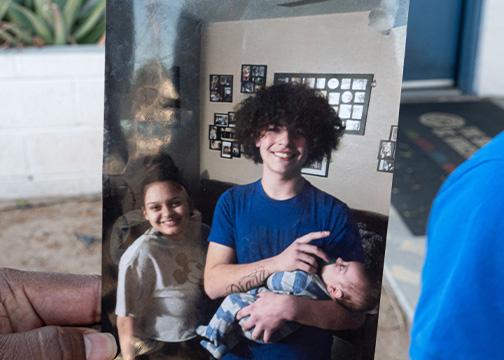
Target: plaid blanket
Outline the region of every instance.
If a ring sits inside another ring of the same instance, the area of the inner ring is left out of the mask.
[[[318,275],[311,274],[299,270],[290,272],[278,272],[273,274],[267,279],[266,286],[252,289],[245,293],[234,293],[227,296],[223,301],[207,326],[197,326],[196,333],[204,338],[200,343],[206,349],[216,358],[219,359],[232,348],[239,343],[242,336],[257,342],[261,343],[263,342],[252,339],[252,330],[242,331],[240,324],[247,319],[245,318],[241,319],[239,324],[236,320],[236,315],[239,310],[255,302],[259,293],[269,291],[279,294],[286,294],[298,296],[305,296],[312,299],[323,300],[330,299],[324,284]],[[283,327],[273,334],[271,341],[274,342],[279,341],[299,328],[299,324],[292,322],[288,322]]]

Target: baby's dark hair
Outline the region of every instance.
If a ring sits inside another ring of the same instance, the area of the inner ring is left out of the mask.
[[[148,156],[144,158],[144,166],[145,172],[140,186],[141,192],[142,207],[145,200],[145,194],[149,185],[156,182],[170,182],[181,189],[185,190],[188,196],[189,204],[192,211],[192,203],[190,193],[186,184],[178,168],[170,156],[166,154],[161,154],[153,156]]]
[[[378,289],[367,279],[364,284],[350,284],[350,287],[346,291],[345,295],[352,293],[351,298],[345,296],[342,298],[337,300],[340,304],[346,308],[351,311],[355,311],[362,312],[369,311],[375,308],[378,303],[380,293]]]
[[[256,142],[271,125],[287,127],[288,131],[294,134],[301,132],[307,141],[308,155],[306,164],[322,160],[325,155],[330,160],[332,151],[336,149],[344,130],[344,126],[334,110],[320,93],[303,85],[295,84],[280,84],[264,88],[258,91],[255,96],[248,98],[239,104],[235,115],[236,123],[236,136],[238,140],[244,147],[244,155],[257,163],[262,162],[259,150],[256,146]]]

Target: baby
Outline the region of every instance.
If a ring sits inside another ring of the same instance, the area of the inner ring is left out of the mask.
[[[195,327],[202,319],[202,273],[204,265],[205,251],[200,216],[194,212],[188,193],[181,180],[176,167],[164,164],[149,169],[142,184],[143,205],[142,210],[151,227],[130,246],[121,257],[119,264],[116,312],[121,354],[118,358],[133,359],[142,354],[160,355],[164,358],[181,355],[192,358],[205,358],[198,355],[193,343],[196,336]]]
[[[274,273],[267,279],[266,286],[253,289],[245,293],[234,293],[227,296],[222,303],[207,326],[199,326],[195,331],[205,339],[200,342],[215,358],[219,359],[239,342],[240,336],[244,336],[251,340],[257,341],[252,338],[252,330],[243,332],[237,323],[236,316],[239,310],[253,303],[261,292],[270,291],[280,294],[303,296],[319,300],[333,299],[351,311],[368,311],[376,306],[376,296],[366,275],[363,264],[355,261],[348,262],[338,257],[337,260],[322,267],[319,275],[311,274],[298,270],[290,272],[280,272]],[[284,338],[301,326],[297,323],[289,322],[272,336],[272,342],[278,341]],[[247,319],[243,318],[240,323]]]

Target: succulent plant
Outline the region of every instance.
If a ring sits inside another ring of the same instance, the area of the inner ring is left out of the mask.
[[[96,43],[105,35],[105,10],[106,4],[105,0],[0,0],[0,47],[15,47]]]

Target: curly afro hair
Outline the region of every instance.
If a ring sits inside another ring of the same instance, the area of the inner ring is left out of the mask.
[[[344,126],[332,107],[327,102],[323,96],[314,90],[303,85],[293,84],[280,84],[264,88],[258,91],[255,96],[248,98],[239,104],[236,113],[236,138],[244,146],[244,155],[257,163],[263,163],[256,142],[271,125],[278,126],[285,126],[290,133],[295,134],[302,133],[307,142],[308,155],[306,165],[321,160],[325,156],[330,160],[332,151],[336,149],[344,130]]]

